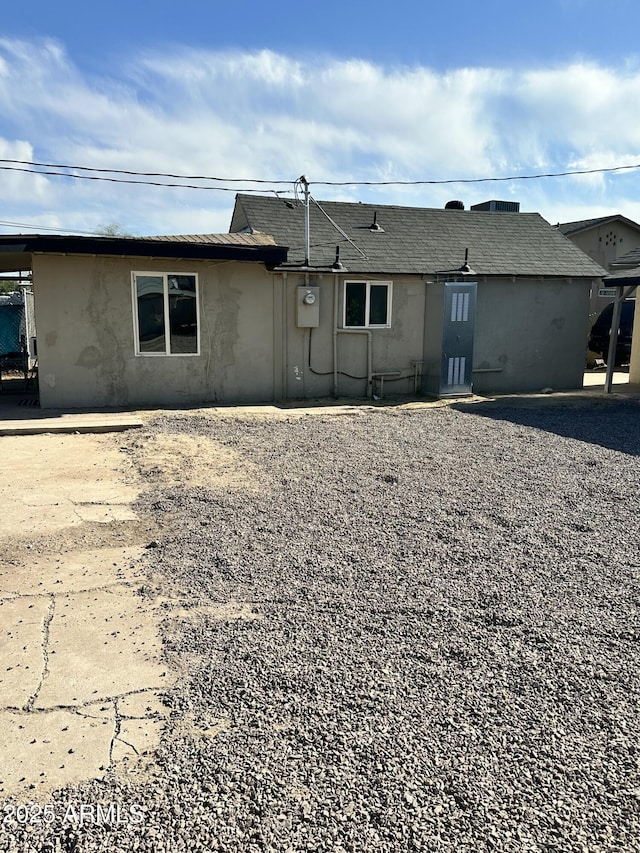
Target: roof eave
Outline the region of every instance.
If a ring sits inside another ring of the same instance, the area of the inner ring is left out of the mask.
[[[147,257],[216,260],[231,260],[260,262],[270,265],[275,265],[286,261],[288,251],[286,247],[274,245],[253,246],[212,243],[195,243],[184,241],[175,241],[128,238],[82,237],[51,235],[18,235],[14,237],[0,236],[0,253],[56,254],[97,255],[120,257]]]

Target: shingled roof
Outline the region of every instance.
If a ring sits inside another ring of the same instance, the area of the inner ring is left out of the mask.
[[[640,246],[632,249],[623,255],[617,258],[612,262],[611,267],[613,269],[635,267],[640,265]]]
[[[335,259],[336,246],[340,245],[340,259],[348,272],[366,274],[432,274],[459,268],[464,262],[467,248],[469,264],[477,275],[601,277],[606,272],[537,213],[502,213],[323,201],[310,206],[310,266],[329,267]],[[238,194],[230,231],[271,234],[278,245],[289,246],[288,265],[304,265],[304,205],[300,202]],[[348,240],[330,223],[328,216],[347,235]],[[375,219],[380,230],[371,229]]]
[[[619,221],[634,228],[640,230],[640,225],[624,216],[618,214],[602,217],[589,219],[565,223],[558,223],[557,228],[566,236],[570,235],[596,227],[610,223]]]

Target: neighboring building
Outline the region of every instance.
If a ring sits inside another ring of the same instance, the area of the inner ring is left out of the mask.
[[[620,214],[568,223],[558,223],[557,228],[579,248],[606,270],[614,270],[613,264],[623,255],[640,246],[640,225]],[[590,299],[589,314],[593,322],[603,309],[615,296],[610,287],[601,284],[593,288]]]
[[[310,204],[309,247],[305,245],[305,205],[283,199],[238,195],[230,229],[234,233],[271,234],[277,243],[289,246],[288,262],[275,269],[276,289],[282,291],[282,327],[287,329],[281,384],[283,396],[310,397],[332,393],[360,395],[372,388],[405,393],[413,390],[416,380],[425,393],[441,395],[472,389],[482,394],[582,387],[589,294],[605,271],[536,213],[501,212],[502,204],[492,201],[492,210],[463,210],[458,202],[443,210],[337,202]],[[303,304],[308,291],[313,305]]]
[[[304,206],[296,202],[239,195],[230,234],[151,238],[24,235],[0,236],[0,271],[31,270],[34,291],[41,407],[171,406],[266,401],[288,398],[405,393],[421,390],[434,395],[485,393],[581,388],[589,290],[604,271],[537,214],[425,209],[330,202],[310,205],[310,242],[306,247]]]

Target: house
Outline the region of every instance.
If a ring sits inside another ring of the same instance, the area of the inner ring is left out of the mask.
[[[31,270],[35,308],[40,403],[42,408],[147,405],[176,406],[223,400],[263,401],[273,397],[273,333],[269,319],[273,313],[272,278],[266,267],[286,261],[286,248],[275,245],[273,239],[265,236],[213,235],[143,238],[42,235],[0,236],[0,271]]]
[[[98,407],[250,402],[332,395],[366,396],[423,392],[434,395],[522,391],[581,387],[589,291],[604,271],[537,214],[451,209],[444,210],[334,202],[294,201],[238,195],[229,234],[142,238],[27,235],[0,236],[0,271],[30,270],[34,290],[40,401],[42,407]]]
[[[442,396],[467,392],[501,393],[582,387],[590,289],[598,284],[605,271],[537,214],[514,212],[511,204],[495,202],[466,212],[458,202],[436,209],[325,201],[306,205],[300,201],[240,194],[236,199],[230,232],[272,235],[277,243],[289,246],[288,261],[274,269],[275,291],[281,290],[283,345],[281,392],[288,397],[410,392],[417,388],[428,394]]]
[[[556,228],[606,270],[614,270],[614,265],[621,257],[630,251],[640,247],[640,225],[624,216],[619,214],[567,223],[559,223]],[[593,288],[590,299],[589,315],[593,321],[615,296],[611,287],[602,284]]]

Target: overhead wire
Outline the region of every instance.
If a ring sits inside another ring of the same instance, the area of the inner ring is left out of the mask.
[[[162,181],[138,180],[134,178],[165,178],[184,181],[208,181],[216,183],[280,186],[291,186],[295,201],[299,201],[299,180],[252,178],[225,178],[207,175],[181,175],[170,173],[109,169],[76,165],[43,163],[35,161],[0,159],[0,171],[17,171],[48,176],[65,177],[78,180],[106,181],[114,183],[139,184],[172,188],[207,190],[226,192],[238,192],[238,187],[204,186],[199,184],[177,183]],[[608,167],[490,177],[406,180],[367,181],[363,180],[329,181],[309,181],[310,185],[333,187],[358,186],[412,186],[466,184],[534,180],[549,178],[610,173],[640,169],[640,163]],[[280,193],[286,190],[247,188],[251,193]],[[98,174],[75,174],[71,172],[93,172]],[[130,177],[107,177],[107,175],[124,175]],[[71,171],[48,171],[52,169],[62,169]]]
[[[132,184],[173,188],[216,191],[238,193],[238,187],[205,186],[201,185],[163,182],[110,177],[106,177],[102,175],[77,175],[61,172],[56,172],[48,170],[32,169],[24,167],[8,166],[0,166],[0,170],[16,171],[49,176],[56,176],[79,180],[105,181],[113,183]],[[273,193],[274,189],[251,189],[255,193]]]
[[[76,165],[49,163],[12,159],[0,158],[0,163],[10,163],[25,166],[35,166],[47,168],[64,169],[126,175],[141,177],[162,177],[189,180],[204,180],[229,183],[247,183],[292,184],[291,180],[276,179],[242,178],[226,178],[204,175],[185,175],[157,172],[145,172],[132,170],[101,168]]]

